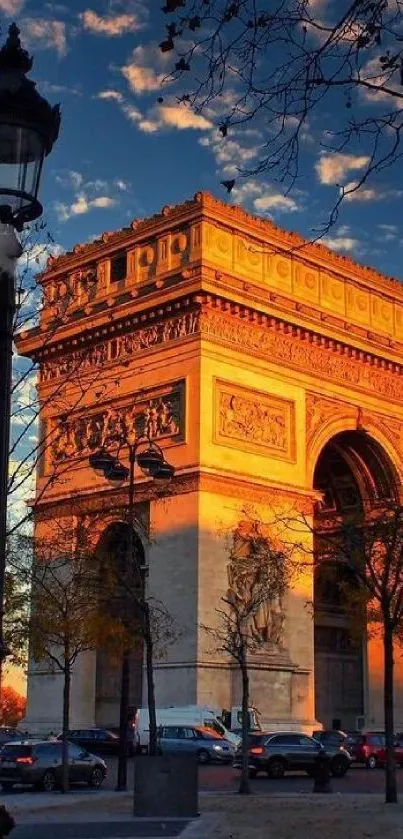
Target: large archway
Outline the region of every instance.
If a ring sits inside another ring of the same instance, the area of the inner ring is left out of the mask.
[[[397,497],[397,483],[395,471],[387,455],[378,443],[364,430],[339,432],[322,448],[314,473],[314,488],[322,492],[322,501],[316,505],[314,519],[315,576],[314,585],[315,718],[326,727],[356,729],[364,721],[366,712],[367,660],[367,634],[365,629],[352,633],[351,620],[346,612],[344,594],[346,584],[352,586],[357,584],[350,572],[339,565],[333,567],[326,556],[321,556],[320,535],[325,531],[332,531],[335,536],[343,523],[353,520],[364,525],[369,512],[382,507],[385,502]]]
[[[121,661],[104,649],[100,648],[96,654],[95,718],[96,725],[107,727],[117,727],[119,723],[119,713],[121,686]],[[117,522],[110,525],[103,534],[97,548],[97,553],[102,556],[102,561],[108,563],[126,563],[128,559],[129,526],[125,523]],[[130,657],[130,707],[140,707],[142,700],[143,642],[139,636],[134,644]],[[133,532],[133,561],[138,568],[145,568],[144,548],[138,534]],[[133,604],[128,597],[128,608],[133,608]]]

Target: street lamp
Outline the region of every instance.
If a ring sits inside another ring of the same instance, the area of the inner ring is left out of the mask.
[[[21,231],[26,223],[39,217],[43,211],[38,196],[43,160],[50,153],[59,133],[60,121],[59,105],[53,107],[37,92],[35,83],[25,77],[31,69],[33,60],[21,46],[18,27],[13,23],[9,28],[7,41],[0,50],[0,702],[1,698],[1,665],[8,652],[3,635],[4,585],[6,558],[8,474],[11,401],[11,381],[13,326],[16,307],[14,277],[16,261],[23,251],[15,231]]]
[[[114,457],[104,449],[90,455],[89,463],[98,475],[103,475],[111,484],[120,485],[128,481],[128,533],[126,563],[129,568],[133,562],[134,556],[133,535],[135,524],[135,510],[134,506],[135,490],[135,469],[136,463],[143,472],[154,480],[158,481],[169,482],[175,473],[174,467],[165,460],[162,450],[149,437],[141,437],[134,442],[130,442],[130,434],[124,434],[121,443],[128,448],[129,468],[120,462],[118,455]],[[120,704],[119,741],[119,751],[117,785],[116,789],[121,792],[127,789],[127,756],[128,720],[130,693],[130,650],[124,650],[122,657]],[[142,582],[143,568],[138,568],[139,581]]]

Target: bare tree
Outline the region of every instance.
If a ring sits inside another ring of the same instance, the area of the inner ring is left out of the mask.
[[[358,152],[362,158],[359,178],[347,184],[339,184],[339,192],[328,223],[335,221],[342,200],[360,188],[373,175],[401,161],[400,139],[403,122],[403,44],[401,35],[403,8],[400,0],[345,0],[335,3],[321,3],[314,0],[263,0],[257,5],[254,0],[167,0],[163,9],[169,20],[160,48],[164,52],[176,52],[168,82],[180,79],[180,100],[216,124],[224,143],[238,128],[246,125],[254,130],[260,149],[256,162],[238,172],[244,176],[268,173],[291,189],[299,175],[301,143],[314,129],[314,121],[324,111],[337,113],[337,124],[328,117],[328,131],[319,130],[316,138],[323,150],[344,153]]]
[[[50,667],[63,674],[62,751],[62,791],[67,792],[69,788],[68,749],[68,732],[69,728],[71,683],[74,666],[79,655],[98,646],[118,643],[118,627],[113,626],[112,632],[110,622],[97,607],[96,596],[96,584],[89,560],[86,535],[77,523],[76,528],[66,527],[66,532],[57,536],[54,528],[50,538],[36,539],[33,544],[34,562],[28,572],[24,569],[32,589],[31,611],[29,625],[30,653],[35,661],[46,661]],[[18,558],[15,562],[18,569]],[[30,537],[24,537],[27,542]]]
[[[383,694],[386,749],[385,782],[385,803],[395,803],[397,799],[397,783],[394,753],[394,677],[395,643],[400,644],[403,639],[403,507],[397,504],[384,502],[364,518],[361,514],[351,515],[347,521],[324,517],[320,527],[314,530],[310,519],[297,514],[282,518],[282,522],[287,528],[298,552],[301,568],[305,565],[315,571],[319,568],[326,571],[325,579],[338,587],[342,603],[351,620],[351,629],[353,634],[368,625],[370,632],[381,636],[384,650],[383,671],[384,690]],[[314,550],[307,547],[306,533],[314,535]],[[303,554],[309,558],[304,562]]]
[[[147,595],[146,584],[146,568],[143,564],[143,553],[137,542],[138,538],[133,529],[132,513],[128,518],[125,533],[128,542],[122,541],[119,551],[115,545],[112,556],[101,550],[92,556],[98,567],[98,598],[101,608],[110,613],[115,621],[121,626],[121,653],[128,659],[130,652],[138,646],[139,641],[144,644],[146,668],[147,692],[149,715],[149,756],[157,755],[158,739],[154,677],[154,660],[163,658],[168,647],[176,641],[180,634],[180,628],[161,601]],[[122,674],[127,673],[126,678],[129,678],[128,664],[122,668]],[[137,522],[138,527],[142,528],[141,522]]]
[[[248,516],[248,521],[241,521],[229,535],[229,587],[225,596],[220,599],[222,604],[217,610],[218,622],[216,627],[203,627],[213,639],[217,650],[234,660],[240,672],[242,684],[242,768],[239,790],[241,794],[249,794],[249,744],[248,740],[249,676],[250,656],[275,644],[282,644],[282,616],[277,612],[272,621],[268,614],[274,603],[281,602],[290,583],[293,567],[291,552],[282,546],[275,533],[270,534],[259,519]]]

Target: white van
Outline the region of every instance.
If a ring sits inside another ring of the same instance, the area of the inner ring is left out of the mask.
[[[157,726],[170,725],[200,725],[208,727],[220,734],[235,746],[241,741],[238,734],[230,731],[224,724],[222,718],[223,712],[208,706],[175,706],[177,707],[160,708],[156,709]],[[149,715],[148,708],[139,708],[136,713],[134,723],[137,746],[142,752],[148,748],[149,738]],[[255,710],[250,708],[251,721],[251,729],[259,728]],[[230,717],[237,721],[240,709],[236,708],[231,710]]]

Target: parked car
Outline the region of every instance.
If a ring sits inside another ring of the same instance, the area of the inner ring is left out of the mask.
[[[336,777],[343,777],[348,770],[351,762],[351,757],[344,747],[330,743],[326,748],[315,739],[302,733],[290,732],[264,732],[257,734],[251,733],[249,740],[249,775],[252,779],[264,771],[271,778],[281,778],[286,771],[304,770],[310,775],[314,775],[316,758],[320,755],[326,753],[330,759],[330,772]],[[236,749],[234,760],[234,768],[242,768],[242,746]]]
[[[167,726],[159,727],[158,735],[159,750],[164,754],[176,754],[180,755],[193,754],[197,755],[199,763],[204,764],[212,762],[228,763],[232,761],[233,755],[233,747],[226,739],[212,729],[201,726]]]
[[[386,745],[384,732],[365,732],[361,734],[360,739],[356,745],[354,751],[354,758],[357,762],[365,764],[370,769],[374,769],[385,765],[386,759]],[[394,753],[396,762],[403,767],[403,744],[397,739],[395,745]]]
[[[5,744],[0,753],[0,786],[7,791],[17,784],[28,785],[43,789],[48,792],[52,791],[60,785],[62,774],[62,744],[56,740],[48,741],[23,740]],[[100,758],[73,744],[69,744],[69,779],[71,784],[85,783],[94,788],[99,788],[107,775],[107,767],[105,762]]]
[[[23,732],[16,728],[5,726],[0,726],[0,749],[3,744],[10,742],[14,740],[20,740],[24,738]]]
[[[96,728],[91,728],[87,729],[73,729],[68,731],[68,737],[69,741],[95,754],[117,755],[119,751],[120,738],[118,733],[110,729]],[[134,754],[134,749],[133,738],[128,744],[128,748],[129,754]],[[62,732],[55,738],[62,741]]]
[[[346,732],[334,729],[325,729],[320,731],[313,731],[312,736],[326,748],[330,746],[343,746],[353,759],[355,759],[355,749],[361,737],[361,732]]]

